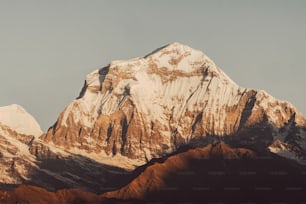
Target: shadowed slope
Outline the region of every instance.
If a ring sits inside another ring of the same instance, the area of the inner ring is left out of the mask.
[[[143,201],[172,203],[181,202],[195,202],[199,203],[216,202],[259,202],[263,203],[273,201],[303,201],[303,189],[305,188],[306,177],[303,173],[302,168],[295,166],[284,159],[274,155],[267,157],[260,157],[254,152],[250,150],[242,148],[232,148],[222,142],[217,144],[191,150],[171,156],[163,162],[154,164],[146,168],[140,175],[127,185],[120,189],[112,192],[108,192],[102,195],[108,198],[112,198],[111,201],[119,200],[129,202],[138,200],[140,204]]]
[[[74,203],[141,203],[147,202],[170,203],[186,202],[191,203],[207,203],[211,202],[234,203],[248,202],[253,203],[262,203],[281,202],[296,203],[305,201],[304,190],[306,186],[306,175],[301,166],[296,166],[296,163],[292,163],[285,159],[272,154],[261,156],[250,150],[243,148],[233,148],[221,142],[221,143],[210,144],[205,147],[192,149],[185,152],[175,154],[165,159],[157,160],[160,162],[151,162],[147,165],[139,168],[134,171],[135,178],[125,186],[117,190],[99,195],[78,190],[73,189],[61,190],[54,192],[49,192],[43,189],[37,187],[21,185],[17,189],[10,191],[0,191],[0,203],[63,203],[67,204]]]
[[[41,188],[33,186],[25,185],[21,185],[13,191],[6,191],[0,190],[0,203],[11,204],[15,203],[30,204],[70,204],[74,204],[95,203],[102,200],[95,194],[75,189],[65,190],[61,190],[54,192],[49,192]]]

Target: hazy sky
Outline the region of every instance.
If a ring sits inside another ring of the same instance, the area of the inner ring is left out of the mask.
[[[81,0],[0,0],[0,106],[16,103],[26,108],[38,120],[44,131],[55,122],[59,114],[73,99],[77,97],[82,87],[86,74],[116,59],[127,59],[145,55],[155,49],[171,42],[179,42],[203,51],[236,82],[243,87],[264,89],[277,98],[290,101],[305,115],[306,109],[306,0],[289,0],[214,0],[208,1],[200,0],[196,1],[162,0],[147,1],[125,0],[119,1]]]

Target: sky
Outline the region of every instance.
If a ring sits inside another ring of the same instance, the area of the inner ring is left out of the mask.
[[[238,84],[243,87],[261,89],[265,90],[276,98],[289,101],[305,115],[306,111],[306,1],[302,0],[197,0],[146,0],[106,0],[0,0],[0,106],[12,104],[18,104],[22,106],[38,120],[44,132],[54,123],[62,110],[77,97],[83,85],[86,74],[107,64],[112,60],[121,60],[144,56],[159,47],[174,42],[179,42],[202,51],[208,56],[230,77]]]

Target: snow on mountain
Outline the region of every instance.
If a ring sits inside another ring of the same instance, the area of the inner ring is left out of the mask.
[[[0,123],[0,179],[0,183],[11,184],[18,184],[24,181],[29,179],[30,171],[34,168],[36,168],[36,163],[35,165],[36,160],[35,156],[30,153],[28,144],[34,139],[34,135],[23,135]]]
[[[9,106],[0,107],[0,174],[0,183],[11,184],[18,184],[22,182],[30,179],[30,174],[31,170],[37,168],[35,155],[32,155],[29,150],[29,145],[34,139],[39,137],[42,133],[40,127],[34,118],[28,113],[19,105],[14,104]]]
[[[19,133],[28,135],[32,135],[36,137],[40,136],[43,133],[39,125],[32,115],[30,115],[25,109],[18,105],[14,104],[8,106],[0,107],[0,124],[6,125],[7,126],[13,130]]]
[[[82,156],[65,151],[65,149],[56,147],[50,143],[46,143],[38,138],[42,133],[41,129],[33,117],[29,114],[21,107],[17,105],[10,105],[12,106],[0,107],[0,186],[3,187],[25,183],[40,186],[46,189],[55,190],[66,187],[75,188],[82,188],[89,191],[94,191],[101,192],[109,179],[114,180],[120,180],[112,184],[107,184],[111,188],[116,187],[124,182],[124,175],[122,170],[111,167],[100,163],[109,163],[118,162],[120,158],[105,162],[99,158],[99,155],[90,155],[96,158],[99,163]],[[126,168],[132,168],[127,165]],[[117,175],[122,173],[123,176]],[[131,163],[135,162],[134,159]]]
[[[290,103],[276,99],[264,91],[244,88],[237,85],[210,59],[202,52],[178,43],[173,43],[156,50],[146,56],[123,61],[113,61],[101,69],[93,71],[86,76],[84,85],[79,96],[67,106],[47,133],[43,133],[34,118],[18,105],[0,107],[0,185],[25,183],[40,186],[52,191],[63,188],[78,188],[94,192],[103,192],[116,189],[132,179],[132,170],[144,164],[149,164],[152,158],[163,158],[186,147],[195,149],[216,144],[221,140],[230,146],[246,148],[263,155],[277,155],[306,164],[306,121],[300,112]]]
[[[243,88],[237,85],[202,52],[178,43],[173,43],[154,51],[144,57],[121,61],[112,61],[106,66],[87,75],[84,86],[78,98],[73,101],[60,115],[56,123],[41,137],[44,141],[53,143],[57,146],[87,156],[93,154],[106,155],[100,157],[121,157],[120,161],[116,165],[130,164],[130,159],[137,161],[135,165],[143,164],[152,158],[161,157],[185,145],[192,144],[196,145],[210,136],[216,136],[220,138],[239,138],[238,143],[244,143],[263,149],[268,147],[274,140],[278,139],[285,143],[293,144],[298,147],[300,153],[306,150],[306,123],[303,117],[290,103],[278,100],[263,91]],[[288,125],[291,120],[295,123],[291,126]],[[294,128],[295,134],[291,135]]]

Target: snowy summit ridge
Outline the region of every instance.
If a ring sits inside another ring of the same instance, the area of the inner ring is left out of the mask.
[[[117,156],[137,160],[142,163],[155,157],[159,157],[172,152],[181,146],[205,140],[210,136],[215,136],[263,148],[267,148],[273,141],[278,140],[285,143],[292,142],[298,146],[298,151],[302,151],[306,148],[305,131],[306,122],[302,115],[288,102],[277,100],[264,91],[244,88],[239,86],[234,82],[210,59],[203,52],[178,43],[172,43],[156,50],[146,56],[127,60],[113,61],[104,67],[87,75],[83,88],[78,98],[68,105],[60,115],[57,121],[42,138],[47,142],[51,142],[58,146],[63,146],[71,150],[80,149],[88,153],[100,153],[107,157]],[[290,137],[289,124],[297,128],[297,137]],[[261,131],[265,131],[264,135]]]
[[[30,115],[24,108],[19,105],[15,104],[11,104],[13,105],[3,106],[5,107],[0,107],[0,124],[6,125],[7,126],[13,130],[19,133],[27,135],[32,135],[36,137],[40,136],[43,133],[39,125],[32,115]]]

